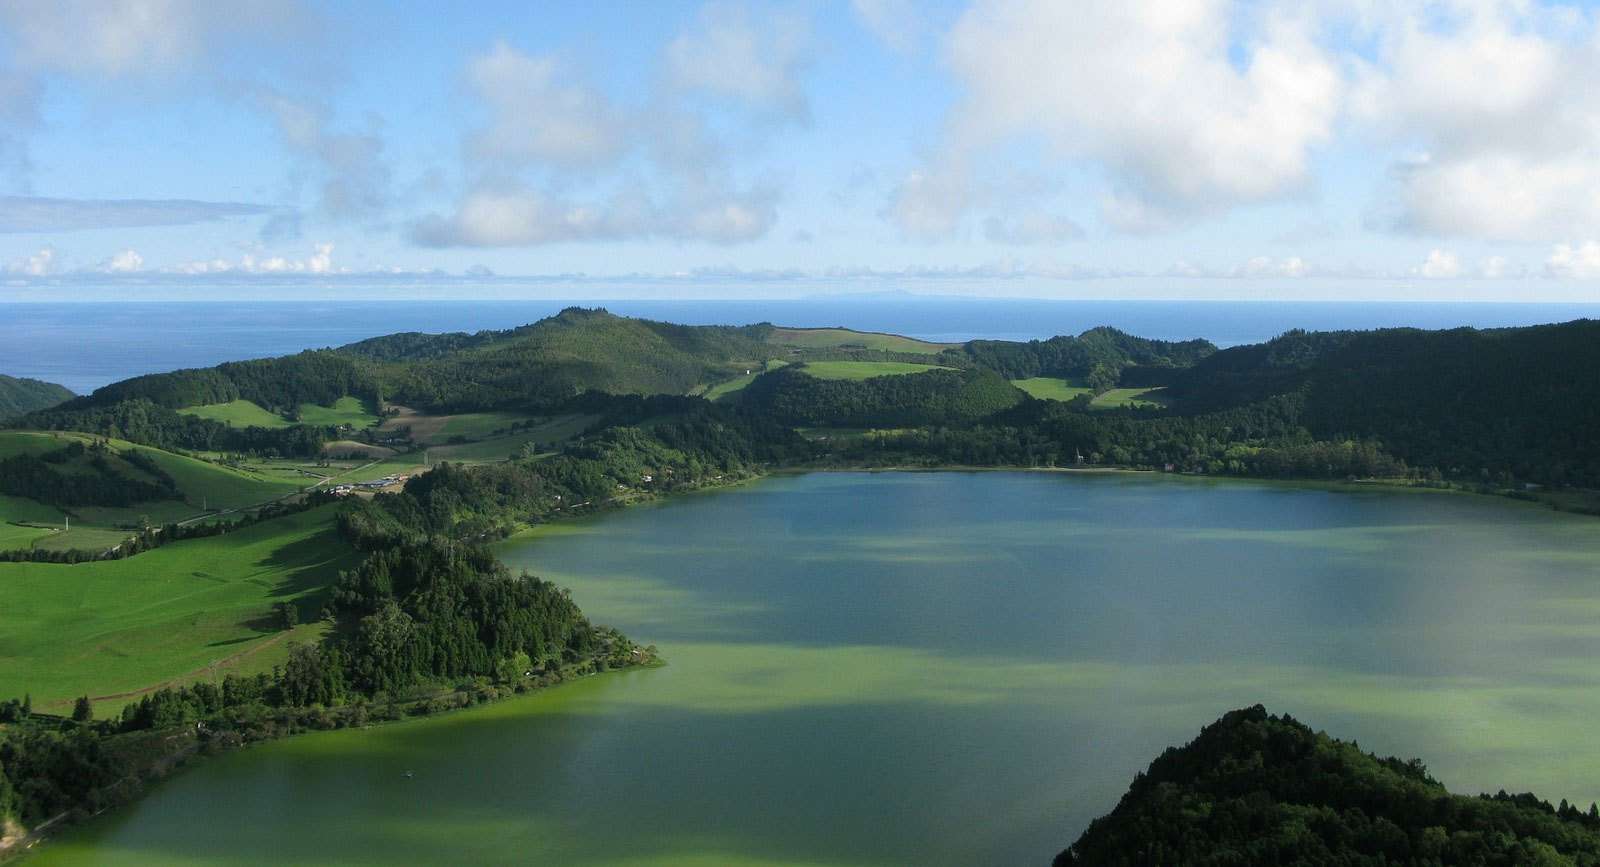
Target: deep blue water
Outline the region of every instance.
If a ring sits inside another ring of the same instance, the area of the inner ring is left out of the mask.
[[[1060,301],[900,296],[847,299],[750,301],[371,301],[0,303],[0,373],[59,382],[80,393],[135,375],[332,346],[399,331],[471,331],[527,324],[572,304],[603,306],[617,313],[691,324],[745,324],[764,321],[797,326],[843,326],[950,342],[978,338],[1022,340],[1077,333],[1097,325],[1110,325],[1141,336],[1166,339],[1205,338],[1224,346],[1263,341],[1292,328],[1320,330],[1405,326],[1429,328],[1514,326],[1600,316],[1600,304],[1245,302]]]

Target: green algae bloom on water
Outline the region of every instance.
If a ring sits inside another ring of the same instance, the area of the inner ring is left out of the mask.
[[[592,677],[543,693],[430,720],[298,737],[200,763],[135,804],[45,845],[28,865],[500,863],[838,865],[1044,863],[1114,802],[1149,758],[1229,709],[1261,702],[1385,754],[1420,755],[1452,791],[1516,789],[1583,804],[1600,797],[1600,752],[1581,749],[1600,710],[1600,676],[1589,662],[1600,650],[1600,523],[1486,498],[1335,492],[1300,486],[1172,481],[1150,476],[1001,473],[835,474],[782,477],[735,490],[635,508],[510,541],[499,552],[508,563],[567,585],[589,615],[660,647],[666,667]]]

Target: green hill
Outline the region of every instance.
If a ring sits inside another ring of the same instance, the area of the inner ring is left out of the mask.
[[[1581,812],[1564,801],[1556,808],[1530,794],[1469,797],[1450,793],[1429,775],[1420,761],[1377,757],[1286,717],[1271,716],[1260,706],[1228,713],[1184,747],[1169,749],[1136,778],[1113,812],[1095,821],[1054,865],[1251,865],[1600,865],[1600,810]]]
[[[33,411],[50,407],[71,399],[75,396],[69,389],[56,384],[28,378],[17,378],[0,374],[0,421],[18,417]]]
[[[1166,395],[1178,411],[1189,414],[1230,409],[1287,393],[1303,399],[1302,423],[1317,438],[1374,438],[1412,465],[1438,468],[1448,475],[1489,478],[1505,474],[1546,483],[1600,486],[1600,400],[1600,321],[1580,320],[1563,324],[1504,329],[1431,331],[1392,329],[1367,332],[1290,332],[1267,343],[1224,350],[1175,375]]]
[[[399,334],[341,347],[339,353],[371,361],[391,400],[405,405],[435,411],[465,411],[516,405],[549,405],[590,389],[618,394],[686,394],[700,385],[729,379],[783,351],[764,342],[770,326],[685,326],[616,316],[605,311],[572,308],[534,324],[505,331],[439,335]]]

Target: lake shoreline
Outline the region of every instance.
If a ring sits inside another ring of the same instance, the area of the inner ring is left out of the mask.
[[[132,806],[160,784],[185,771],[198,767],[203,760],[219,758],[257,746],[319,732],[372,729],[437,718],[519,698],[528,698],[599,675],[663,668],[668,664],[651,650],[638,662],[599,668],[600,655],[561,668],[548,683],[537,682],[550,675],[537,676],[506,688],[490,687],[496,694],[482,698],[483,688],[438,690],[431,694],[382,704],[385,716],[373,718],[367,714],[379,705],[375,702],[352,703],[331,708],[283,708],[273,719],[289,728],[244,736],[232,729],[212,733],[188,724],[176,729],[122,733],[112,738],[130,735],[144,739],[160,739],[170,747],[133,770],[131,786],[117,802],[85,815],[80,808],[66,811],[10,837],[0,849],[0,863],[12,863],[26,856],[56,836],[80,830],[110,813]],[[314,712],[322,722],[333,718],[331,725],[303,725],[304,719]],[[288,722],[298,711],[299,721]],[[359,723],[349,720],[359,715]]]

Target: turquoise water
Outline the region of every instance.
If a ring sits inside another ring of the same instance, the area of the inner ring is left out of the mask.
[[[1044,864],[1115,800],[1152,757],[1230,708],[1261,702],[1381,752],[1421,757],[1455,791],[1524,790],[1585,803],[1600,797],[1600,749],[1592,737],[1600,690],[1600,523],[1496,499],[1425,493],[1336,492],[1294,486],[1121,475],[995,473],[839,474],[793,476],[561,525],[502,546],[506,561],[568,584],[587,612],[661,648],[668,667],[595,677],[545,693],[432,720],[295,738],[206,762],[156,789],[147,799],[48,846],[32,864],[342,863],[749,864]]]

